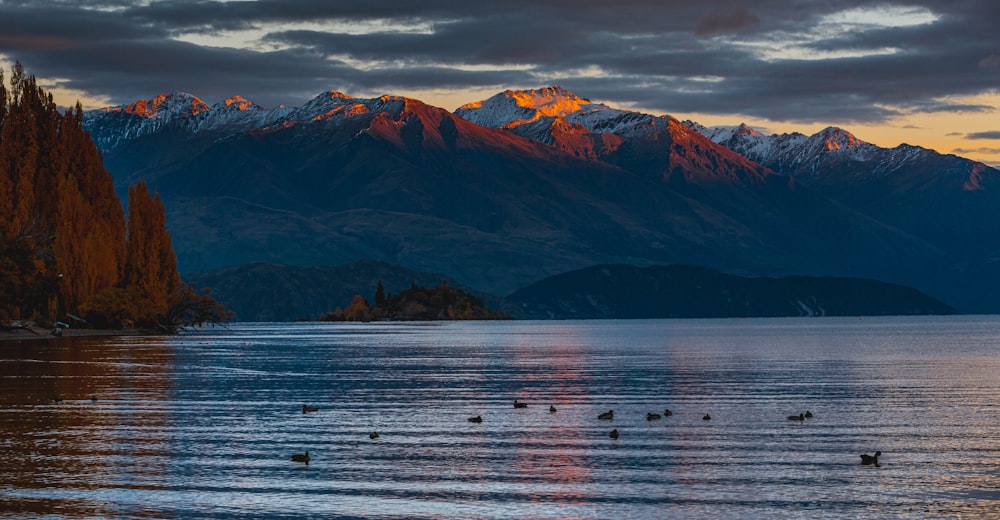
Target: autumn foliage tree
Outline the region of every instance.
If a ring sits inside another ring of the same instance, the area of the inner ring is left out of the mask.
[[[138,297],[139,307],[136,312],[136,319],[143,324],[156,324],[156,317],[165,315],[176,298],[180,285],[180,278],[176,268],[176,258],[172,247],[171,238],[166,230],[165,209],[158,194],[151,196],[144,181],[140,181],[130,187],[128,195],[128,218],[126,245],[126,260],[124,278],[125,285],[133,290]]]
[[[61,114],[53,100],[17,62],[8,81],[0,69],[0,319],[53,320],[80,313],[98,325],[111,326],[132,323],[149,326],[160,324],[173,306],[189,304],[208,296],[182,288],[160,197],[151,195],[143,182],[129,188],[129,221],[116,194],[112,177],[104,167],[101,155],[83,125],[83,112],[80,104]],[[212,315],[223,320],[224,311]]]

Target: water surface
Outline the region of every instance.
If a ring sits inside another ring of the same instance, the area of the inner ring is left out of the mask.
[[[936,317],[914,318],[329,324],[244,324],[176,337],[70,338],[0,343],[0,444],[6,459],[0,467],[0,516],[7,518],[136,517],[140,518],[309,517],[448,518],[818,518],[1000,517],[1000,317]],[[881,467],[861,466],[859,454],[882,450]],[[310,465],[291,462],[290,455],[309,450]],[[649,422],[645,414],[668,409],[674,415]],[[808,410],[815,416],[802,422],[785,418]],[[302,414],[303,403],[319,406],[319,412]],[[613,408],[612,422],[596,417]],[[530,404],[514,410],[514,398]]]

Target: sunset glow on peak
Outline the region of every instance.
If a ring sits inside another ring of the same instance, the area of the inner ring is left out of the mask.
[[[577,96],[558,85],[534,90],[508,91],[506,92],[519,106],[536,110],[539,117],[547,117],[552,116],[561,117],[579,111],[586,106],[591,105],[590,101]]]
[[[840,128],[833,127],[829,127],[820,132],[824,139],[825,150],[831,150],[850,149],[866,143],[859,139],[849,132]]]
[[[236,95],[226,99],[223,103],[228,109],[241,111],[248,110],[255,108],[260,108],[257,104],[244,98],[243,96]]]
[[[181,92],[176,92],[170,94],[162,93],[149,100],[139,100],[123,106],[107,108],[108,111],[118,111],[146,118],[154,118],[159,117],[165,112],[180,112],[189,115],[195,115],[209,110],[209,106],[195,96]]]

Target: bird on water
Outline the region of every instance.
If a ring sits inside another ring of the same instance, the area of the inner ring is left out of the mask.
[[[873,465],[879,468],[878,458],[881,454],[881,451],[876,451],[873,455],[861,454],[860,456],[862,465]]]
[[[656,413],[647,413],[646,417],[647,421],[657,420],[661,418],[661,415]]]
[[[310,461],[310,456],[308,450],[303,453],[298,453],[290,455],[293,462],[299,462],[304,463],[308,465]]]
[[[374,432],[371,432],[369,436],[372,440],[380,438],[378,433],[373,431]]]
[[[703,420],[711,420],[711,416],[709,414],[705,414],[703,417]]]
[[[523,402],[519,402],[516,398],[514,401],[514,408],[525,408],[527,407],[527,403]]]
[[[478,416],[467,418],[468,422],[477,423],[482,423],[483,421],[481,415],[476,415]]]
[[[603,420],[612,420],[614,415],[614,414],[613,410],[609,410],[606,412],[602,413],[598,415],[598,419]]]
[[[609,434],[609,438],[617,440],[619,437],[619,433],[617,429],[613,429]]]
[[[800,413],[799,415],[790,415],[786,418],[789,420],[803,421],[805,419],[805,415]]]
[[[303,403],[302,408],[302,413],[305,414],[309,412],[317,412],[318,410],[318,406],[311,406]]]
[[[550,404],[549,411],[551,413],[555,413],[557,411],[555,407],[551,405]]]

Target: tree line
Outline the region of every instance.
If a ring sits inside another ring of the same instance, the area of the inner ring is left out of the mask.
[[[101,154],[83,126],[83,111],[80,103],[63,113],[19,62],[14,65],[8,82],[0,69],[0,319],[48,322],[80,318],[94,327],[138,326],[171,329],[190,323],[221,321],[227,312],[211,298],[207,291],[197,292],[181,281],[166,224],[164,203],[141,181],[129,187],[127,213],[114,191],[114,181],[103,165]]]

